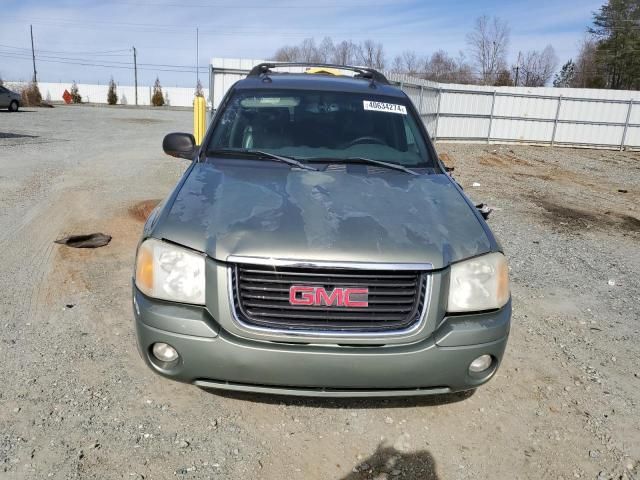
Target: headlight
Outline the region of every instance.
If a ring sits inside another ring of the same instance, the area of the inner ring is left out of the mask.
[[[204,256],[180,247],[154,239],[148,239],[141,244],[138,251],[136,263],[135,285],[146,295],[155,298],[179,302],[204,305],[205,301],[205,261]]]
[[[509,289],[508,266],[505,256],[500,253],[492,253],[451,265],[448,304],[447,312],[463,312],[489,310],[499,308],[506,304],[510,295]]]

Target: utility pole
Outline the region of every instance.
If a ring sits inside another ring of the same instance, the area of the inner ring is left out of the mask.
[[[33,32],[32,25],[30,25],[31,44],[32,48],[33,69],[33,82],[36,83],[37,81],[37,74],[35,60],[35,52],[34,47]]]
[[[514,86],[518,86],[519,74],[519,70],[521,59],[521,52],[519,52],[518,57],[517,63],[516,67],[515,78]]]
[[[195,85],[198,85],[199,81],[199,61],[198,63],[199,55],[199,29],[197,26],[196,31],[196,70],[197,84]]]
[[[133,50],[134,68],[134,72],[135,92],[135,104],[137,107],[138,103],[138,91],[137,72],[137,68],[136,49],[134,45]]]

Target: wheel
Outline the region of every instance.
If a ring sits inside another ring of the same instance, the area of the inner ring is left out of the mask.
[[[16,100],[12,100],[9,106],[9,111],[12,112],[17,112],[19,108],[19,104]]]

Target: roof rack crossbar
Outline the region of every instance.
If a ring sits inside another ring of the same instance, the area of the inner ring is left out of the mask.
[[[329,68],[353,71],[357,75],[353,78],[363,78],[383,84],[389,84],[388,79],[381,73],[374,69],[365,67],[349,66],[333,64],[298,62],[263,62],[253,67],[247,76],[256,76],[269,75],[274,68],[287,67],[304,67],[325,68]]]

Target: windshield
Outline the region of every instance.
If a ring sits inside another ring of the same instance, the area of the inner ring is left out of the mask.
[[[362,157],[394,163],[410,167],[432,167],[433,163],[415,118],[405,99],[377,96],[372,94],[314,91],[242,91],[236,92],[227,104],[206,150],[242,149],[258,150],[299,159],[342,159]]]

